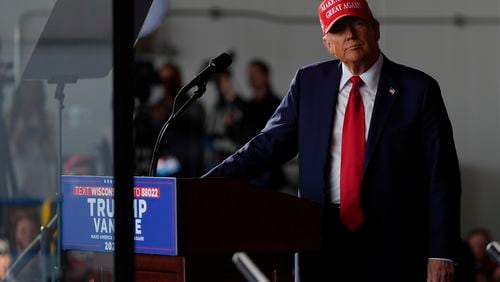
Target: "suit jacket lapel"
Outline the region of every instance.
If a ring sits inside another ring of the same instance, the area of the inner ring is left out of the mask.
[[[318,89],[319,93],[318,97],[319,123],[318,127],[319,131],[318,145],[319,155],[322,158],[320,163],[324,169],[325,167],[324,176],[327,176],[329,172],[329,167],[327,163],[329,159],[331,139],[333,126],[333,121],[335,113],[335,109],[342,71],[341,62],[333,68],[329,68],[324,74],[323,83],[320,85],[321,89]]]
[[[377,92],[374,105],[366,146],[366,149],[364,165],[364,170],[366,170],[374,151],[378,140],[382,132],[395,100],[399,94],[400,87],[392,78],[391,72],[393,63],[384,57],[384,60]]]

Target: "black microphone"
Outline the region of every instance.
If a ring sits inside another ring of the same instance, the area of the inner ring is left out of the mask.
[[[184,88],[190,88],[194,86],[197,86],[201,84],[205,84],[210,78],[214,74],[222,71],[228,67],[232,63],[232,59],[230,55],[226,53],[222,53],[222,54],[218,56],[211,61],[209,63],[201,72],[188,83],[186,85]]]
[[[500,264],[500,245],[498,242],[492,241],[494,242],[491,242],[487,245],[486,250],[492,260],[494,260],[499,266]]]

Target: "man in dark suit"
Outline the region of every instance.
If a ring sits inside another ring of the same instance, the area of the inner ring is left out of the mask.
[[[323,203],[321,261],[315,265],[305,264],[301,276],[311,281],[452,281],[459,237],[460,175],[451,126],[441,95],[438,83],[425,73],[392,62],[379,51],[379,25],[364,0],[326,0],[318,7],[324,45],[330,53],[340,59],[302,67],[296,74],[287,95],[262,131],[238,151],[206,175],[243,179],[249,179],[292,158],[298,153],[300,169],[299,189],[301,197]]]

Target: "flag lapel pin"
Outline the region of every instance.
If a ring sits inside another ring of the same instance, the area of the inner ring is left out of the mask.
[[[389,92],[391,95],[395,95],[396,94],[396,90],[392,87],[390,87]]]

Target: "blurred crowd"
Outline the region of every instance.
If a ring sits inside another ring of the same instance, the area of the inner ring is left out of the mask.
[[[248,85],[251,90],[250,95],[244,95],[235,87],[232,74],[229,69],[215,75],[209,83],[213,84],[216,94],[215,104],[209,107],[198,101],[192,104],[190,108],[174,123],[167,130],[160,149],[160,159],[158,163],[157,175],[162,176],[189,177],[198,177],[228,156],[247,142],[263,128],[279,104],[281,95],[274,92],[271,82],[271,71],[269,66],[264,60],[254,59],[248,63],[247,70]],[[136,73],[135,88],[136,93],[135,130],[136,158],[136,175],[147,175],[152,152],[157,136],[161,128],[171,115],[174,104],[174,98],[184,84],[180,68],[172,63],[166,63],[156,70],[149,63],[138,63]],[[252,184],[279,189],[286,184],[286,178],[281,168],[261,176],[254,180]],[[156,83],[161,86],[161,96],[152,99],[151,90]],[[176,110],[193,94],[177,97]]]

